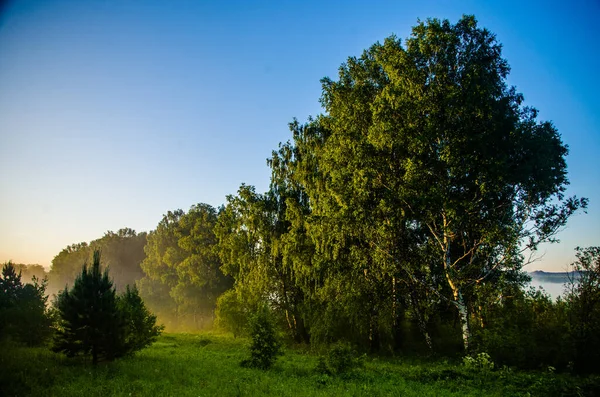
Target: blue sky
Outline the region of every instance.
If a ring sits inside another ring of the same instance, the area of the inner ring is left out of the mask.
[[[540,118],[553,121],[571,150],[568,159],[571,184],[569,193],[590,198],[589,213],[575,216],[560,235],[561,244],[543,248],[544,258],[528,268],[560,272],[572,259],[574,246],[600,245],[600,84],[597,76],[600,71],[600,4],[596,1],[353,1],[99,1],[18,0],[7,3],[0,18],[0,260],[50,265],[52,258],[68,244],[100,238],[105,231],[129,227],[141,232],[153,229],[165,212],[203,202],[218,206],[244,182],[265,191],[269,183],[269,172],[265,160],[278,143],[289,138],[287,124],[294,116],[301,120],[319,113],[320,79],[325,76],[335,77],[341,62],[392,34],[406,39],[418,18],[437,17],[456,22],[462,14],[474,14],[481,25],[495,33],[513,70],[508,81],[524,94],[527,103],[540,109]]]

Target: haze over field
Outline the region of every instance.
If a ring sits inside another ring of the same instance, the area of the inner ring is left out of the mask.
[[[526,270],[564,271],[574,257],[573,247],[598,245],[600,234],[600,169],[597,156],[600,151],[600,82],[593,75],[600,62],[599,3],[590,1],[486,2],[482,1],[422,2],[375,1],[369,2],[164,2],[22,0],[9,2],[0,12],[0,167],[0,187],[0,262],[38,263],[48,268],[53,258],[67,245],[99,238],[107,231],[128,227],[139,232],[153,230],[165,212],[203,202],[217,207],[245,181],[259,192],[267,190],[270,172],[264,161],[280,142],[291,138],[287,126],[294,116],[301,121],[322,111],[318,102],[322,76],[336,77],[338,65],[393,33],[404,40],[417,19],[433,17],[457,21],[462,14],[474,14],[481,25],[495,33],[512,68],[509,80],[540,113],[540,120],[552,120],[571,150],[568,159],[570,187],[567,193],[590,198],[588,213],[575,215],[559,235],[562,244],[542,247],[543,258]]]

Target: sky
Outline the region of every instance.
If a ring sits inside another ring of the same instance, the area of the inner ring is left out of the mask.
[[[600,4],[599,0],[543,1],[268,1],[13,0],[0,9],[0,262],[36,263],[49,267],[54,256],[69,244],[100,238],[106,231],[129,227],[139,232],[153,230],[166,212],[203,202],[218,207],[243,183],[254,185],[259,192],[267,190],[270,173],[265,161],[278,144],[291,138],[287,125],[295,117],[301,121],[322,112],[318,100],[321,93],[320,79],[326,76],[336,78],[338,67],[348,58],[393,34],[405,39],[417,21],[433,17],[455,22],[464,14],[474,14],[480,25],[495,33],[512,71],[507,81],[525,95],[526,104],[538,108],[541,120],[552,120],[571,152],[567,159],[570,183],[568,194],[590,198],[588,213],[575,215],[558,237],[562,243],[542,247],[541,258],[527,270],[564,271],[574,257],[574,247],[600,245],[600,79]]]

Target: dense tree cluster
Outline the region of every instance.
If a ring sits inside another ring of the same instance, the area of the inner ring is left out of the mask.
[[[199,204],[191,207],[187,213],[181,210],[167,213],[154,231],[148,235],[145,251],[146,256],[141,265],[145,275],[138,283],[141,294],[152,310],[160,316],[169,325],[176,328],[192,328],[197,329],[213,322],[216,299],[231,285],[231,279],[223,274],[217,250],[217,239],[214,231],[218,216],[214,208],[206,204]]]
[[[22,282],[27,283],[33,282],[34,276],[38,281],[48,277],[48,273],[44,267],[38,264],[22,264],[12,263],[16,271],[21,274],[21,278]]]
[[[146,242],[147,233],[136,233],[133,229],[123,228],[115,232],[109,231],[102,237],[89,243],[83,242],[71,245],[62,250],[53,260],[49,275],[50,290],[56,292],[68,285],[72,285],[75,279],[80,272],[82,264],[91,261],[95,250],[101,251],[103,258],[103,266],[109,267],[117,290],[124,291],[127,285],[134,285],[136,281],[143,277],[143,272],[141,268],[141,262],[145,259],[144,249]]]
[[[353,57],[340,67],[338,80],[323,79],[322,103],[325,113],[305,123],[291,122],[292,140],[281,145],[268,162],[272,171],[270,191],[259,195],[252,186],[241,185],[237,195],[228,197],[216,227],[223,272],[234,277],[234,289],[219,301],[218,311],[227,325],[267,301],[297,341],[328,342],[344,339],[369,349],[411,349],[416,332],[427,349],[444,350],[460,342],[465,350],[496,349],[498,357],[521,337],[516,334],[505,340],[498,339],[502,326],[536,338],[537,351],[543,351],[566,323],[562,309],[541,295],[523,293],[525,252],[535,252],[541,242],[552,242],[556,233],[573,213],[587,207],[587,199],[564,196],[568,183],[565,158],[568,152],[553,124],[537,120],[537,110],[523,106],[523,96],[505,82],[510,69],[493,34],[478,27],[474,17],[464,17],[456,24],[433,19],[418,24],[404,44],[394,36],[372,46],[357,58]],[[523,366],[544,362],[559,363],[551,357],[526,357]]]
[[[0,338],[9,337],[30,345],[37,345],[43,343],[50,335],[52,319],[47,307],[46,280],[40,280],[33,276],[32,283],[22,283],[22,273],[10,262],[3,266],[0,278]]]
[[[432,325],[443,321],[453,307],[465,349],[469,349],[472,321],[486,322],[487,303],[502,298],[504,290],[522,282],[523,251],[536,249],[541,242],[549,241],[573,212],[586,206],[586,199],[565,198],[567,149],[551,122],[538,122],[536,110],[522,106],[523,97],[505,83],[509,68],[492,33],[478,27],[474,18],[466,16],[453,26],[447,21],[431,20],[418,24],[404,46],[393,36],[367,50],[360,58],[350,58],[339,70],[339,80],[324,79],[321,101],[326,112],[304,124],[291,122],[292,140],[280,146],[269,162],[272,169],[271,189],[264,195],[256,194],[252,187],[242,186],[237,196],[229,198],[219,225],[220,248],[224,269],[236,279],[235,287],[245,302],[258,298],[270,300],[289,320],[289,329],[322,341],[343,337],[378,350],[383,345],[401,346],[405,321],[415,323],[429,348],[433,348]]]

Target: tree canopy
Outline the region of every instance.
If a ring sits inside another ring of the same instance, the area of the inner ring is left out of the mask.
[[[291,125],[294,140],[284,145],[282,150],[293,153],[288,162],[291,177],[307,196],[310,210],[304,225],[317,249],[313,271],[316,280],[325,268],[327,276],[321,285],[328,293],[357,298],[372,305],[360,311],[373,335],[373,327],[381,322],[381,313],[393,313],[398,300],[398,285],[407,286],[406,292],[429,302],[444,300],[455,306],[460,319],[465,349],[470,339],[469,319],[475,308],[477,298],[493,284],[500,286],[502,279],[519,280],[518,274],[525,262],[523,251],[535,250],[541,242],[550,241],[576,210],[587,207],[587,200],[564,196],[568,184],[565,156],[569,153],[553,123],[537,120],[537,110],[523,106],[523,96],[505,82],[510,69],[493,34],[479,27],[474,17],[465,16],[455,24],[434,19],[418,23],[405,43],[393,36],[365,51],[361,57],[351,57],[340,67],[338,80],[323,79],[321,100],[325,113],[302,125],[295,120]]]
[[[65,284],[72,285],[80,271],[82,263],[93,260],[93,253],[96,249],[102,252],[103,265],[110,268],[114,283],[118,291],[124,291],[127,285],[133,286],[137,280],[141,279],[144,275],[140,265],[145,257],[144,249],[147,236],[146,232],[138,233],[129,228],[123,228],[116,232],[107,231],[104,236],[89,243],[83,242],[76,244],[69,245],[54,257],[49,274],[49,280],[51,288],[56,291],[65,287]]]
[[[214,233],[214,228],[217,221],[217,211],[208,204],[198,204],[191,207],[187,213],[181,210],[167,213],[160,222],[155,231],[150,232],[145,250],[146,256],[142,264],[145,275],[138,283],[141,295],[146,299],[150,307],[162,318],[170,318],[172,325],[198,328],[213,321],[215,307],[218,296],[230,286],[231,280],[223,275],[217,249],[217,239]]]

